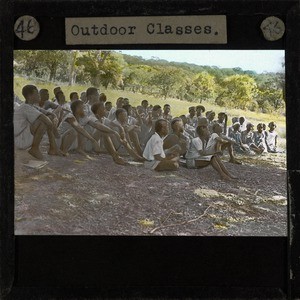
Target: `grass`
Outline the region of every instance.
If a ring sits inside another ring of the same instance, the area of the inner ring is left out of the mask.
[[[188,113],[188,107],[199,104],[195,102],[182,101],[174,98],[168,98],[165,100],[161,98],[156,98],[151,95],[145,95],[125,90],[125,91],[120,90],[106,89],[108,90],[101,89],[107,96],[108,101],[111,101],[114,105],[117,98],[121,96],[129,98],[132,105],[135,106],[139,105],[143,99],[147,99],[151,105],[158,104],[162,106],[166,103],[171,104],[171,112],[173,116],[177,116]],[[285,140],[285,130],[286,126],[285,117],[277,113],[267,114],[238,109],[228,109],[204,101],[200,104],[206,106],[206,110],[212,110],[216,112],[216,114],[221,111],[225,111],[228,115],[229,124],[231,124],[231,118],[235,116],[244,116],[245,118],[256,126],[258,123],[262,122],[267,124],[272,121],[276,122],[277,126],[277,131],[280,137]],[[76,92],[80,93],[89,87],[86,85],[80,85],[68,86],[67,83],[58,83],[46,82],[36,79],[32,80],[22,77],[15,76],[14,85],[14,90],[20,99],[23,99],[21,91],[23,86],[27,84],[35,84],[39,89],[44,88],[48,89],[50,94],[50,98],[54,98],[53,90],[55,86],[61,86],[68,102],[70,92]],[[285,141],[280,141],[281,146],[285,144]]]

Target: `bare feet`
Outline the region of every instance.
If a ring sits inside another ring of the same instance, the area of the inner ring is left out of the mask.
[[[231,181],[231,178],[229,176],[225,175],[221,175],[221,180],[226,181]]]
[[[76,149],[77,153],[78,153],[84,156],[84,157],[88,157],[87,153],[86,153],[81,149]]]
[[[140,156],[136,156],[135,158],[134,156],[134,161],[140,162],[144,162],[145,160],[146,159]]]
[[[63,152],[59,149],[49,149],[48,154],[51,155],[61,156],[65,156]]]
[[[235,159],[230,159],[229,162],[234,164],[238,164],[240,165],[243,163]]]
[[[41,152],[40,153],[39,149],[34,149],[32,148],[28,150],[28,153],[34,157],[40,160],[43,160],[43,156]]]
[[[113,157],[113,159],[116,164],[123,165],[127,165],[127,164],[120,156],[117,156]]]

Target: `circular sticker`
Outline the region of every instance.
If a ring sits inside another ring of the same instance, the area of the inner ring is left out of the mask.
[[[28,41],[35,39],[39,33],[40,29],[40,28],[39,24],[35,18],[31,16],[26,15],[17,19],[14,26],[14,31],[17,37],[21,39],[21,40]]]
[[[285,30],[285,26],[283,21],[276,17],[272,16],[267,18],[262,22],[260,27],[266,40],[271,41],[275,41],[280,39],[283,37]]]

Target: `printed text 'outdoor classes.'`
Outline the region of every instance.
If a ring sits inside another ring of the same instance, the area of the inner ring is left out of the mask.
[[[199,43],[208,44],[222,44],[227,43],[227,39],[226,16],[168,16],[160,17],[156,16],[154,17],[131,17],[77,18],[66,18],[66,43],[70,45],[87,44],[154,44],[158,43],[167,44],[195,44]]]

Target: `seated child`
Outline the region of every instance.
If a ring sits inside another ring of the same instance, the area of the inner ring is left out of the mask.
[[[140,146],[136,144],[139,142],[136,140],[133,142],[130,138],[135,134],[131,133],[132,129],[132,128],[127,125],[127,114],[126,110],[122,108],[118,108],[115,113],[115,120],[110,123],[109,125],[111,128],[117,130],[122,136],[124,133],[124,142],[121,144],[119,140],[113,138],[113,142],[117,151],[122,151],[121,148],[122,145],[131,157],[132,156],[135,160],[140,161],[144,161],[143,157],[138,153]],[[137,148],[133,147],[135,146],[139,146]]]
[[[217,155],[210,155],[206,152],[206,148],[207,140],[209,136],[208,123],[207,119],[204,117],[200,117],[198,121],[198,125],[196,129],[197,137],[192,139],[190,146],[186,154],[186,162],[188,168],[202,168],[211,165],[219,174],[222,180],[236,179],[237,177],[231,175]]]
[[[233,117],[232,120],[232,125],[228,127],[227,137],[228,136],[230,136],[233,131],[233,124],[237,122],[238,122],[239,117],[238,119],[238,117]]]
[[[180,149],[179,154],[183,156],[185,156],[187,150],[189,146],[190,139],[183,135],[184,130],[183,123],[181,119],[179,118],[174,118],[171,123],[172,133],[169,134],[164,140],[163,146],[164,150],[170,149],[171,148],[176,145],[181,148]]]
[[[236,142],[232,139],[223,134],[223,130],[222,126],[218,123],[214,123],[216,124],[213,124],[212,129],[213,132],[210,137],[207,143],[206,149],[206,153],[209,154],[222,154],[225,149],[227,149],[230,157],[229,163],[240,164],[242,164],[234,157],[233,150],[233,146]]]
[[[205,112],[205,107],[201,105],[197,105],[199,106],[196,106],[196,114],[197,118],[198,118],[202,117],[204,112]]]
[[[187,117],[187,124],[195,128],[197,127],[198,118],[197,118],[196,114],[196,110],[195,106],[191,106],[193,107],[189,107],[189,114],[185,117]]]
[[[191,139],[195,137],[195,127],[192,126],[187,123],[187,117],[184,115],[182,115],[178,118],[182,118],[181,119],[183,123],[184,129],[183,135],[190,139]]]
[[[229,138],[233,139],[235,143],[233,144],[233,148],[236,153],[245,154],[253,154],[253,153],[247,144],[242,143],[241,137],[240,126],[241,126],[239,122],[237,122],[232,125],[233,130],[230,135]]]
[[[275,132],[276,124],[273,122],[268,123],[269,131],[266,131],[265,134],[266,135],[265,138],[267,149],[268,152],[272,153],[276,153],[278,152],[277,147],[277,141],[278,135],[276,131]]]
[[[79,123],[97,142],[99,147],[99,140],[104,136],[104,145],[106,149],[112,156],[115,162],[121,164],[126,164],[119,156],[116,151],[115,147],[112,147],[110,141],[112,139],[116,141],[120,144],[125,145],[127,142],[121,137],[119,133],[115,128],[110,128],[106,123],[102,122],[94,115],[89,115],[91,116],[86,115],[84,108],[82,113],[80,109],[80,115],[74,115]],[[90,142],[92,141],[88,141],[87,142],[85,138],[83,143],[85,151],[89,152],[93,150],[97,152],[99,151],[94,149],[95,145]],[[102,110],[104,109],[103,102],[98,101],[91,106],[94,107],[95,112],[99,104]],[[80,105],[80,108],[84,106]]]
[[[169,122],[171,122],[172,118],[172,115],[170,114],[171,110],[171,106],[169,104],[165,104],[163,108],[163,111],[162,118],[168,121]]]
[[[141,157],[142,155],[142,150],[140,141],[141,125],[142,121],[136,109],[133,109],[131,105],[129,104],[128,104],[123,106],[127,113],[127,126],[123,127],[127,130],[129,137],[129,138],[134,148]],[[138,118],[136,118],[132,116],[133,112],[134,110],[137,117]]]
[[[71,112],[70,105],[70,104],[66,102],[65,96],[63,92],[61,91],[57,92],[56,95],[57,103],[61,106],[64,111]]]
[[[85,116],[84,109],[84,103],[80,100],[76,100],[71,103],[71,108],[72,112],[65,115],[61,123],[58,128],[61,138],[57,139],[57,143],[63,153],[67,155],[69,150],[75,150],[82,155],[87,156],[85,152],[85,145],[86,139],[90,140],[94,147],[94,151],[100,153],[100,148],[98,143],[91,134],[86,131],[79,123],[78,121]]]
[[[146,160],[144,163],[145,168],[158,171],[169,171],[176,170],[179,168],[178,159],[179,161],[178,144],[169,149],[165,152],[163,148],[163,138],[168,135],[168,125],[167,121],[163,119],[156,120],[155,128],[155,132],[148,141],[144,150],[143,156]]]
[[[33,85],[27,85],[22,88],[22,93],[25,99],[25,103],[20,104],[14,111],[14,140],[15,146],[19,149],[26,149],[31,148],[27,151],[34,157],[41,160],[44,158],[39,147],[45,132],[47,132],[50,144],[48,154],[51,155],[61,155],[61,153],[57,147],[55,140],[55,135],[57,132],[53,121],[40,110],[37,109],[38,104],[40,99],[37,87]],[[50,116],[54,119],[53,115]]]
[[[91,109],[95,117],[97,118],[98,122],[102,124],[108,131],[109,132],[104,132],[103,130],[99,130],[94,136],[97,141],[100,140],[100,147],[103,141],[103,143],[105,150],[112,156],[115,163],[123,165],[126,164],[125,162],[119,155],[115,148],[112,138],[115,137],[121,144],[125,142],[122,138],[123,137],[124,139],[124,133],[121,138],[120,134],[117,131],[110,128],[109,126],[112,121],[110,121],[105,117],[106,113],[105,109],[104,102],[99,101],[99,102],[93,104]]]
[[[263,127],[262,123],[259,123],[257,126],[257,131],[254,131],[253,136],[254,144],[263,152],[267,152],[267,148],[265,142],[265,135],[263,131]]]
[[[112,102],[108,101],[106,102],[105,103],[105,108],[106,114],[105,112],[105,117],[108,117],[108,115],[110,111],[112,108]]]
[[[40,97],[39,106],[39,107],[44,109],[50,111],[55,114],[58,119],[58,123],[60,123],[63,117],[64,113],[63,109],[60,105],[53,102],[49,100],[49,91],[46,89],[41,89],[39,92]]]
[[[77,92],[71,92],[70,95],[70,102],[72,102],[76,100],[79,100],[79,96]]]
[[[255,144],[254,139],[254,135],[253,131],[254,125],[251,123],[247,123],[246,128],[247,129],[241,132],[241,137],[242,143],[247,144],[252,151],[253,151],[257,154],[261,154],[263,151],[264,150],[260,148]]]
[[[112,107],[108,114],[107,118],[112,121],[115,120],[116,116],[116,111],[118,108],[122,108],[124,104],[124,99],[123,97],[119,97],[116,101],[116,107]]]

